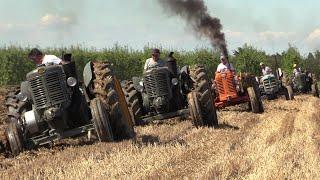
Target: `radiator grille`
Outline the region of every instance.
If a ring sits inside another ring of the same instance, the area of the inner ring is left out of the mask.
[[[277,82],[275,77],[268,77],[268,78],[263,80],[263,84],[265,89],[265,91],[271,91],[275,88],[277,87]]]
[[[60,104],[69,100],[66,84],[66,77],[61,67],[57,66],[56,67],[52,67],[46,70],[44,74],[37,74],[37,72],[33,72],[36,74],[31,75],[29,79],[30,84],[36,109],[40,109],[55,105]]]
[[[144,84],[146,92],[149,96],[153,98],[163,96],[170,96],[171,94],[169,78],[169,73],[163,69],[154,69],[149,73],[145,74],[144,79]]]

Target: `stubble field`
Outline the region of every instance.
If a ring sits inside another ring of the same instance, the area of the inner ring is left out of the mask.
[[[253,114],[245,110],[246,106],[231,107],[218,112],[220,127],[215,129],[207,128],[194,128],[189,120],[174,119],[161,123],[156,123],[142,127],[136,127],[137,136],[135,140],[129,140],[121,142],[107,143],[99,143],[95,141],[88,141],[85,137],[74,140],[65,140],[58,143],[52,148],[41,148],[36,150],[25,152],[14,158],[6,158],[1,154],[0,159],[0,179],[132,179],[179,179],[183,178],[200,179],[320,179],[320,100],[309,95],[295,96],[295,101],[286,101],[282,99],[271,101],[264,101],[265,113],[261,114]],[[0,90],[1,120],[5,118],[4,95],[6,90]]]

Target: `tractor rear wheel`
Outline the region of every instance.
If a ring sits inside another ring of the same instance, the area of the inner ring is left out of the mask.
[[[260,96],[258,96],[254,88],[255,87],[248,87],[247,90],[250,100],[250,104],[252,112],[255,113],[262,113],[263,111],[263,106],[261,101]]]
[[[130,138],[133,138],[135,135],[132,120],[125,99],[124,95],[121,88],[120,82],[116,78],[111,68],[111,64],[105,62],[101,62],[95,61],[97,62],[93,62],[93,73],[94,77],[93,84],[93,90],[94,96],[100,98],[105,105],[109,108],[111,124],[113,134],[115,139],[118,140]]]
[[[100,141],[103,142],[108,142],[113,141],[113,136],[110,124],[109,115],[106,109],[105,110],[105,106],[99,98],[94,98],[94,99],[90,101],[90,105],[92,117],[92,120],[95,127],[96,132]]]
[[[312,95],[316,97],[319,97],[319,92],[318,88],[317,83],[313,83],[311,86]]]
[[[197,127],[202,126],[217,127],[218,125],[218,120],[215,106],[213,104],[213,99],[211,89],[205,68],[200,65],[196,65],[190,69],[190,74],[191,78],[194,82],[193,83],[193,87],[192,94],[187,96],[188,97],[188,101],[194,102],[196,105],[197,101],[199,105],[194,107],[197,107],[200,109],[196,111],[200,113],[199,115],[192,116],[190,116],[195,118],[196,117],[201,116],[202,122],[203,123],[195,123],[196,128]],[[197,120],[193,119],[193,122],[198,122]],[[192,97],[193,100],[189,100]],[[188,108],[191,109],[191,107]],[[194,99],[196,98],[197,100]]]
[[[136,90],[132,81],[126,81],[124,86],[122,88],[123,91],[127,102],[130,113],[131,116],[134,121],[133,123],[136,125],[142,125],[143,123],[141,119],[141,118],[143,115],[143,103],[141,93],[140,93]]]
[[[190,92],[187,97],[188,99],[189,108],[190,114],[193,124],[197,127],[204,126],[205,124],[204,122],[201,114],[202,114],[200,106],[200,103],[198,99],[197,94],[196,92]]]
[[[6,129],[6,136],[9,146],[11,152],[13,156],[16,156],[24,150],[23,140],[22,135],[21,129],[19,129],[17,123],[13,122],[9,122],[9,123]]]
[[[292,86],[288,85],[290,86],[286,86],[285,89],[285,94],[286,100],[293,100],[294,98],[294,94]]]

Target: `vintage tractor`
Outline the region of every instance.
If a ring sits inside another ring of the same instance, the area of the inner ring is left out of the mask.
[[[277,77],[273,74],[266,74],[268,75],[264,75],[260,80],[258,80],[260,83],[259,87],[261,96],[266,96],[268,100],[275,99],[280,95],[284,95],[287,101],[288,100],[293,100],[294,98],[294,93],[292,88],[293,87],[289,85],[291,84],[287,84],[283,81],[281,79],[281,76],[277,76],[280,77],[280,78],[275,78]]]
[[[212,88],[214,93],[215,99],[214,103],[216,108],[220,109],[226,107],[244,103],[248,103],[250,109],[254,113],[262,113],[264,110],[259,91],[259,87],[255,77],[248,74],[242,74],[238,77],[234,75],[234,72],[228,70],[223,72],[216,72],[215,76],[215,80],[213,81]]]
[[[288,78],[290,82],[292,82],[291,84],[293,88],[294,92],[299,93],[307,93],[311,92],[313,96],[318,97],[319,97],[319,92],[315,75],[310,73],[299,72],[299,73]]]
[[[123,83],[123,90],[126,96],[127,103],[132,116],[135,121],[135,124],[140,125],[145,124],[154,120],[162,120],[179,116],[191,116],[193,123],[196,127],[203,126],[218,126],[217,114],[212,102],[211,91],[206,72],[203,66],[197,65],[193,67],[184,66],[180,71],[177,71],[177,66],[175,61],[168,61],[166,67],[159,67],[149,70],[144,73],[142,78],[135,77],[130,80]]]
[[[104,62],[89,62],[84,69],[84,81],[83,85],[79,82],[76,73],[74,61],[69,61],[64,64],[60,65],[49,64],[41,65],[26,75],[27,81],[22,82],[20,90],[14,93],[9,93],[6,104],[8,108],[8,119],[6,131],[6,138],[3,143],[8,151],[14,155],[18,154],[24,150],[32,149],[39,146],[50,144],[60,139],[77,136],[90,132],[95,132],[100,141],[107,141],[120,140],[124,138],[131,138],[135,135],[132,122],[119,81],[114,76],[109,64]]]

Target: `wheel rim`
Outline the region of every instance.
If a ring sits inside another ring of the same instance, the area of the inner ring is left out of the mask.
[[[11,153],[15,156],[19,154],[19,153],[23,151],[23,144],[20,131],[18,129],[16,124],[14,123],[9,123],[6,133],[7,137],[10,147]]]

